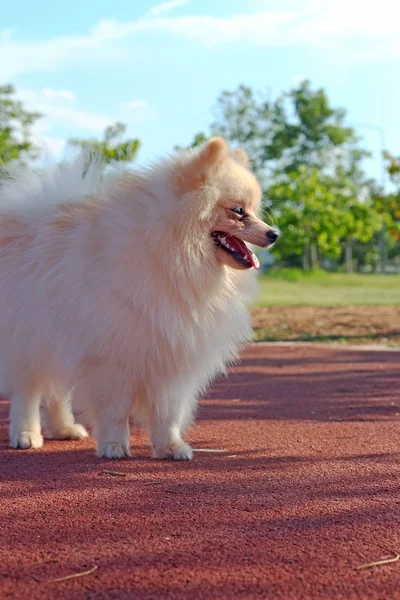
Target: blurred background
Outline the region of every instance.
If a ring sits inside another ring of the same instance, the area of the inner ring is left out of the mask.
[[[245,147],[263,187],[265,219],[281,229],[281,238],[270,253],[261,253],[262,270],[260,293],[253,311],[256,340],[302,340],[400,344],[400,38],[400,5],[394,0],[367,3],[356,0],[250,0],[244,1],[172,0],[158,4],[147,0],[86,3],[76,0],[63,5],[45,0],[17,0],[2,6],[0,29],[0,169],[12,161],[42,161],[48,152],[61,161],[75,148],[91,146],[102,152],[105,164],[121,161],[138,167],[172,150],[196,146],[215,133],[222,135],[234,146]]]

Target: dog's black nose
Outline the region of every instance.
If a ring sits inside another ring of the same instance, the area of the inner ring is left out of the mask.
[[[267,231],[266,236],[269,242],[274,243],[277,239],[279,236],[279,234],[274,230],[272,229]]]

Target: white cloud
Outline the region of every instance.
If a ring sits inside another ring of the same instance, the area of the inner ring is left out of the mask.
[[[156,16],[158,16],[169,11],[182,6],[188,3],[188,0],[171,0],[171,1],[163,3],[154,7],[149,11],[149,15]]]
[[[42,104],[39,108],[46,117],[51,119],[68,123],[77,127],[95,132],[101,132],[114,121],[113,117],[100,114],[93,112],[85,111],[63,106],[59,106],[51,104]]]
[[[87,57],[108,60],[113,56],[113,49],[107,42],[119,39],[121,37],[116,30],[110,32],[106,22],[100,22],[97,26],[93,27],[86,36],[61,36],[46,40],[34,42],[27,42],[13,38],[10,32],[5,36],[0,34],[0,57],[7,57],[0,61],[0,80],[8,81],[19,73],[58,70],[77,61],[83,62]]]
[[[76,97],[74,93],[68,90],[55,90],[47,88],[43,88],[43,93],[44,97],[49,98],[58,98],[67,100],[72,101],[76,99]]]
[[[394,0],[382,0],[378,3],[368,3],[363,0],[301,0],[290,0],[285,2],[266,0],[263,4],[259,3],[259,9],[252,13],[242,14],[233,14],[227,17],[193,16],[151,19],[134,23],[123,24],[123,31],[127,34],[129,30],[166,31],[172,34],[196,40],[204,45],[215,45],[231,42],[243,42],[250,45],[265,46],[322,46],[347,40],[351,38],[361,41],[375,42],[386,47],[398,47],[398,38],[400,10]]]
[[[135,100],[127,102],[121,102],[120,105],[121,108],[136,109],[140,109],[147,108],[149,105],[148,101],[140,99],[135,99]]]
[[[225,17],[201,16],[165,16],[169,11],[185,4],[184,0],[172,0],[155,7],[143,17],[131,22],[106,20],[100,21],[85,35],[56,37],[52,39],[34,42],[27,42],[15,39],[10,31],[0,32],[0,57],[5,57],[0,62],[0,80],[9,80],[17,74],[24,72],[60,69],[78,61],[108,60],[112,57],[120,56],[117,42],[151,32],[164,32],[211,47],[222,44],[237,43],[262,47],[275,46],[306,46],[318,48],[339,48],[344,42],[354,40],[357,44],[357,54],[349,55],[349,59],[384,58],[400,55],[400,46],[398,30],[400,11],[398,3],[393,0],[382,0],[378,3],[368,2],[364,0],[301,0],[271,0],[259,1],[252,13],[232,14]]]
[[[21,87],[18,91],[18,96],[24,103],[27,109],[37,111],[45,116],[39,123],[48,130],[56,122],[62,122],[74,127],[99,133],[103,131],[107,126],[115,120],[114,116],[105,115],[94,112],[85,111],[63,104],[59,104],[58,101],[75,99],[75,94],[66,90],[52,90],[46,89],[38,91]]]
[[[130,123],[132,125],[152,121],[157,118],[157,113],[147,100],[141,99],[140,98],[129,101],[121,102],[118,105],[120,112],[119,120]]]

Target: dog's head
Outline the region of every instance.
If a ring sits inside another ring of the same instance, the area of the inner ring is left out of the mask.
[[[189,203],[194,207],[202,225],[202,230],[208,235],[208,240],[218,262],[236,269],[260,268],[258,259],[245,242],[265,248],[272,246],[278,237],[276,230],[264,223],[259,217],[261,191],[258,182],[248,168],[248,156],[241,148],[230,153],[227,143],[222,138],[216,137],[211,139],[197,151],[178,164],[174,179],[174,185],[183,201]]]

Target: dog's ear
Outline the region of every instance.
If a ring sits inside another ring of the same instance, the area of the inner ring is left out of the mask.
[[[200,168],[205,171],[214,166],[217,166],[221,162],[227,157],[229,153],[229,149],[227,143],[223,138],[219,137],[213,137],[205,143],[201,149],[197,159],[199,163]]]
[[[224,161],[229,155],[229,149],[225,140],[220,137],[213,137],[204,144],[197,153],[186,162],[179,165],[176,172],[175,183],[179,189],[180,193],[191,191],[203,185],[207,178],[207,174],[209,170],[216,167]]]
[[[232,152],[232,157],[236,162],[240,164],[244,167],[247,168],[249,163],[249,158],[245,150],[244,150],[240,148],[235,148]]]

